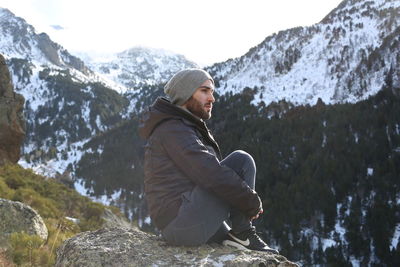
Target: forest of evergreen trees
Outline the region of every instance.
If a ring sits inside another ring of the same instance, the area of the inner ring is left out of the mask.
[[[306,266],[313,264],[325,264],[329,266],[351,266],[351,260],[359,260],[364,267],[369,263],[378,266],[400,266],[400,245],[392,247],[394,232],[400,221],[400,88],[393,88],[389,78],[386,85],[377,95],[355,104],[325,105],[321,100],[314,106],[293,106],[286,102],[275,103],[266,107],[262,102],[257,106],[250,104],[257,89],[246,88],[242,94],[218,96],[212,118],[208,123],[225,156],[235,149],[243,149],[254,156],[257,166],[257,180],[256,189],[262,198],[265,212],[257,222],[257,228],[271,245],[279,246],[281,253],[291,260],[301,262]],[[124,189],[121,197],[125,199],[124,208],[127,214],[134,213],[136,219],[143,210],[141,194],[143,179],[143,142],[137,135],[138,115],[88,143],[85,148],[95,151],[101,146],[103,154],[85,154],[76,173],[95,189],[95,194],[111,194],[114,190]],[[149,104],[162,92],[160,87],[152,88],[153,96],[145,100]]]
[[[257,190],[262,197],[265,208],[265,213],[258,225],[264,229],[266,240],[276,240],[283,254],[294,260],[302,260],[306,263],[327,263],[331,266],[345,266],[350,264],[349,253],[366,265],[372,259],[381,265],[394,266],[399,265],[400,255],[400,247],[391,248],[391,243],[396,225],[400,220],[399,208],[400,162],[400,99],[393,93],[392,88],[386,88],[377,95],[357,104],[325,105],[321,102],[312,107],[304,106],[277,111],[275,116],[267,119],[270,110],[262,105],[256,107],[249,104],[252,99],[251,89],[247,94],[221,97],[219,103],[216,107],[212,124],[217,139],[225,155],[236,149],[243,149],[253,155],[257,164]],[[320,248],[324,239],[337,240],[333,248],[313,252],[313,243]],[[338,226],[346,228],[343,237],[333,234]],[[303,235],[311,229],[312,235]]]

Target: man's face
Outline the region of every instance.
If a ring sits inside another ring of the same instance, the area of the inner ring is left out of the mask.
[[[196,89],[195,93],[192,96],[183,106],[187,108],[190,112],[204,120],[207,120],[211,118],[211,114],[213,103],[216,101],[213,95],[214,91],[214,86],[211,80],[206,80],[200,87]]]

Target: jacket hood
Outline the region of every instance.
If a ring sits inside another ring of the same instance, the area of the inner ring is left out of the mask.
[[[177,106],[171,103],[167,98],[159,97],[152,105],[148,107],[146,111],[142,114],[139,125],[139,134],[143,139],[148,139],[156,127],[161,123],[166,120],[173,119],[186,119],[200,128],[206,128],[205,123],[200,119],[196,117],[192,114]]]

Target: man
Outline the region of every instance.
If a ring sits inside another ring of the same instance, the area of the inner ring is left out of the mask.
[[[214,241],[238,248],[278,253],[275,249],[270,248],[257,235],[251,221],[257,218],[263,211],[260,199],[254,190],[255,184],[255,166],[254,161],[250,155],[243,151],[235,151],[221,161],[219,146],[209,131],[204,121],[210,119],[214,101],[214,82],[211,76],[206,71],[199,69],[186,69],[175,74],[165,86],[165,91],[170,100],[159,97],[143,116],[139,129],[140,135],[148,141],[145,147],[145,192],[151,218],[168,243],[178,245],[194,246]],[[231,231],[226,222],[229,218],[232,226]]]

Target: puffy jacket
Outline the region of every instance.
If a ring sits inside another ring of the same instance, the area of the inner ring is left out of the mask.
[[[182,108],[172,104],[166,98],[158,98],[152,106],[143,114],[139,127],[139,134],[146,139],[144,167],[145,179],[145,193],[150,215],[155,224],[159,229],[163,229],[177,215],[181,202],[182,193],[190,191],[197,185],[219,196],[220,198],[250,217],[255,216],[261,208],[261,202],[256,192],[249,187],[233,170],[220,164],[220,150],[216,142],[203,121]]]

